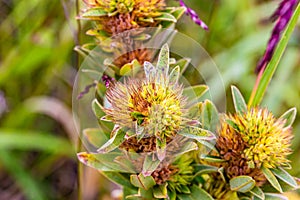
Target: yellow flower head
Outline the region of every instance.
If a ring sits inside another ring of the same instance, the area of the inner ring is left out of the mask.
[[[127,79],[124,83],[118,82],[108,90],[106,96],[110,106],[104,109],[107,115],[107,118],[121,127],[125,127],[134,130],[134,134],[147,137],[155,137],[165,143],[167,138],[172,138],[180,128],[183,122],[183,111],[186,104],[186,98],[182,97],[183,87],[178,84],[179,72],[179,66],[175,67],[169,75],[169,52],[168,47],[166,44],[161,50],[156,68],[150,62],[144,62],[145,80],[138,80],[131,78]]]
[[[226,116],[224,123],[228,123],[228,125],[223,125],[220,132],[220,139],[224,138],[228,140],[231,138],[241,138],[243,142],[241,151],[242,157],[246,159],[247,163],[250,168],[261,168],[262,166],[268,168],[274,168],[288,165],[289,161],[287,157],[291,152],[290,148],[291,144],[292,135],[290,126],[285,127],[285,120],[281,119],[282,118],[277,119],[266,109],[254,108],[242,114],[235,114],[231,116]]]
[[[173,136],[180,126],[183,107],[185,105],[185,101],[181,95],[182,93],[182,87],[177,85],[177,87],[170,85],[163,85],[157,82],[152,82],[150,80],[141,81],[130,79],[122,83],[119,82],[107,92],[107,98],[111,105],[110,108],[105,109],[107,115],[117,124],[123,127],[134,128],[140,126],[148,136],[155,136],[161,138]]]

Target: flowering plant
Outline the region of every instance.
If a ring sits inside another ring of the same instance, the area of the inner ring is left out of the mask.
[[[290,175],[287,171],[291,166],[288,157],[291,153],[292,131],[292,125],[296,116],[296,109],[292,108],[279,117],[275,117],[271,111],[259,104],[267,85],[273,74],[269,70],[274,71],[276,67],[269,58],[258,65],[259,75],[248,104],[236,86],[231,87],[234,110],[231,114],[219,112],[213,102],[208,99],[205,95],[209,88],[205,85],[198,85],[186,87],[180,82],[181,71],[185,66],[171,57],[168,45],[164,44],[160,49],[157,60],[153,56],[143,60],[136,54],[129,56],[121,62],[114,62],[112,68],[114,72],[112,78],[105,74],[100,78],[106,83],[96,82],[96,92],[103,95],[94,99],[92,103],[92,108],[102,129],[84,129],[84,135],[93,148],[94,152],[82,152],[78,154],[79,160],[88,166],[98,169],[107,177],[123,187],[123,199],[244,199],[286,199],[281,193],[299,188],[298,179]],[[166,8],[164,1],[85,0],[89,8],[81,17],[93,20],[97,20],[96,37],[100,42],[96,44],[108,52],[115,40],[108,39],[109,45],[105,44],[108,37],[126,30],[141,26],[164,26],[170,22],[175,23],[185,10],[195,20],[206,29],[199,17],[180,0],[180,8]],[[137,31],[135,37],[128,37],[124,38],[126,48],[130,45],[142,45],[142,51],[149,51],[141,41],[147,41],[146,37],[136,41],[136,36],[145,36],[143,31]],[[291,19],[289,27],[295,26],[295,21],[299,13],[299,4],[294,15],[286,14],[281,3],[280,10],[274,16],[282,15]],[[267,48],[266,55],[271,56],[284,48],[284,39],[277,41],[279,50],[273,49],[271,54]],[[294,9],[296,2],[284,8]],[[106,40],[101,37],[104,31]],[[281,25],[282,30],[288,23]],[[270,40],[274,49],[276,45]],[[282,33],[288,36],[289,31]],[[155,35],[150,37],[155,40]],[[119,55],[114,57],[119,60]]]

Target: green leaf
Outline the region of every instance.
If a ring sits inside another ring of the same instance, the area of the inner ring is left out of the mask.
[[[146,77],[147,80],[149,81],[153,81],[155,79],[156,75],[156,68],[149,62],[145,61],[144,64],[144,70]]]
[[[218,174],[219,172],[221,179],[224,181],[222,182],[227,182],[227,178],[226,180],[224,172],[224,167],[220,167],[218,170]]]
[[[179,69],[181,75],[184,73],[189,64],[191,60],[190,58],[183,58],[177,61],[173,64],[171,65],[171,62],[170,65],[172,66],[178,66],[180,67],[180,71]]]
[[[135,59],[129,63],[126,64],[121,67],[120,72],[119,72],[121,76],[135,76],[140,69],[141,67],[140,63]]]
[[[218,172],[218,167],[208,165],[198,164],[196,165],[194,165],[194,167],[196,174],[193,176],[195,177],[202,174],[207,174],[209,173]]]
[[[159,199],[166,198],[168,197],[167,190],[167,183],[164,183],[164,184],[153,187],[153,195],[154,197]]]
[[[149,154],[148,156],[147,154],[144,160],[142,174],[145,176],[149,176],[156,170],[160,163],[160,159],[159,161],[154,154]]]
[[[162,13],[160,16],[153,18],[157,21],[165,21],[172,22],[176,23],[177,21],[176,19],[172,14],[168,13]]]
[[[232,95],[234,104],[235,110],[237,113],[243,113],[247,112],[247,106],[245,102],[244,98],[240,92],[237,87],[233,86],[231,86]]]
[[[163,140],[162,142],[160,139],[156,138],[156,146],[157,156],[160,161],[161,161],[165,158],[166,152],[166,138],[161,139]]]
[[[288,127],[292,125],[293,124],[296,117],[297,111],[298,110],[294,107],[295,108],[292,108],[285,112],[280,118],[281,119],[287,120],[286,121],[285,126],[283,127]]]
[[[183,96],[187,97],[189,98],[189,102],[190,104],[198,102],[202,96],[203,95],[208,91],[208,86],[206,85],[195,85],[197,86],[192,86],[184,88],[183,92]]]
[[[141,195],[136,194],[134,195],[129,195],[124,198],[127,200],[145,200],[145,198],[140,196]]]
[[[169,83],[174,84],[175,84],[177,83],[180,75],[180,70],[179,66],[176,66],[171,72],[169,76]],[[175,86],[179,87],[177,85],[174,86],[177,87]]]
[[[145,190],[147,190],[153,187],[156,183],[152,176],[150,176],[144,177],[141,172],[139,175],[131,175],[130,177],[130,181],[135,187],[142,188]]]
[[[278,194],[266,193],[265,194],[265,200],[289,200],[286,196]]]
[[[136,167],[133,163],[132,160],[137,154],[134,152],[128,152],[124,153],[124,155],[120,156],[119,156],[114,159],[115,163],[119,164],[120,168],[121,168],[125,171],[132,171],[136,172],[137,171]]]
[[[219,115],[217,110],[215,106],[211,101],[207,100],[205,100],[205,101],[201,106],[201,121],[203,128],[211,131],[214,132],[216,131],[219,121]]]
[[[89,166],[98,170],[105,171],[112,171],[128,173],[136,173],[136,171],[134,170],[130,170],[129,171],[130,167],[125,168],[116,162],[115,159],[121,156],[123,156],[123,154],[119,152],[118,153],[114,152],[102,154],[103,153],[90,153],[82,152],[77,154],[78,159],[83,163],[88,166]],[[124,159],[129,159],[125,157]]]
[[[22,161],[17,159],[17,157],[13,154],[6,151],[1,150],[0,153],[0,158],[1,166],[5,168],[11,175],[16,181],[28,199],[34,199],[41,200],[46,199],[46,198],[42,191],[42,188],[39,182],[33,178],[33,176],[28,172],[31,170],[28,170],[24,169],[22,165]]]
[[[174,9],[170,12],[177,20],[184,14],[186,9],[183,7],[173,7]]]
[[[230,189],[234,191],[245,193],[250,191],[251,190],[255,187],[255,180],[253,180],[253,178],[249,176],[239,176],[232,178],[229,183],[230,183]]]
[[[143,189],[144,188],[140,188],[138,189],[138,193],[142,198],[143,196],[143,200],[150,200],[154,199],[153,194],[153,188],[151,188],[147,190]]]
[[[180,188],[181,193],[190,194],[191,192],[188,186],[184,185],[181,185]]]
[[[154,19],[151,17],[139,17],[138,20],[144,22],[150,23],[154,23]]]
[[[266,67],[265,70],[262,75],[258,85],[254,88],[249,101],[248,103],[248,107],[254,107],[259,105],[272,78],[276,70],[280,60],[282,56],[290,38],[297,23],[300,12],[300,5],[299,3],[293,14],[288,24],[286,29],[282,35],[276,49],[275,48],[274,54],[270,62]]]
[[[280,167],[276,169],[270,169],[273,174],[284,182],[291,186],[295,188],[298,188],[298,185],[294,178],[287,172],[282,168]]]
[[[177,196],[175,191],[168,190],[167,193],[168,191],[168,196],[169,200],[176,200],[176,196]]]
[[[194,142],[188,141],[190,142],[185,142],[181,148],[180,151],[174,154],[174,157],[179,157],[184,154],[188,152],[194,151],[198,149],[198,147],[196,143]]]
[[[0,150],[10,150],[14,149],[23,150],[39,150],[55,154],[67,155],[72,157],[76,155],[75,150],[73,146],[67,139],[58,137],[51,133],[21,130],[17,130],[0,129]]]
[[[157,79],[155,80],[159,80],[163,77],[167,77],[169,69],[169,49],[168,44],[164,44],[161,49],[159,55],[157,64],[156,68],[157,72],[156,77]]]
[[[187,127],[179,131],[178,134],[188,138],[198,140],[196,141],[207,140],[212,140],[216,138],[214,134],[211,132],[207,130],[197,127],[189,126],[191,127]]]
[[[98,148],[102,146],[108,139],[104,133],[99,129],[95,128],[86,128],[88,129],[84,129],[83,132],[84,138],[86,138],[88,142],[94,146],[94,147],[98,147]]]
[[[263,200],[265,200],[265,195],[263,191],[259,187],[255,186],[251,191],[248,191],[253,195],[258,199]]]
[[[99,119],[105,115],[104,111],[103,113],[103,108],[101,104],[99,103],[97,99],[94,99],[92,102],[92,109],[96,117]]]
[[[106,143],[97,150],[97,152],[102,153],[106,153],[112,151],[117,148],[119,147],[119,145],[123,143],[125,139],[126,132],[119,127],[115,127],[113,131],[112,130],[112,135],[113,135]]]
[[[201,200],[199,199],[204,200],[214,200],[210,194],[209,194],[204,190],[194,185],[193,185],[191,189],[191,194],[181,194],[177,195],[178,199],[181,200]]]
[[[283,192],[281,187],[278,181],[270,169],[263,167],[261,169],[263,173],[271,185],[277,190],[281,193]]]
[[[216,162],[217,163],[224,162],[226,161],[220,158],[221,157],[214,156],[203,154],[201,154],[200,157],[200,159],[203,159],[204,161],[211,162]]]
[[[82,17],[87,17],[85,18],[94,17],[100,17],[107,16],[108,13],[105,11],[99,8],[93,8],[91,9],[90,9],[86,11],[82,14]]]
[[[137,34],[139,35],[133,37],[134,40],[142,41],[147,40],[151,38],[151,35],[150,34],[142,33],[141,34]]]
[[[215,151],[213,152],[219,153],[215,146],[213,145],[215,144],[213,144],[208,141],[202,140],[198,140],[198,142],[206,147],[210,150]]]
[[[128,175],[127,177],[127,174],[124,174],[117,172],[102,171],[101,173],[110,180],[117,184],[118,184],[123,187],[126,187],[126,189],[130,189],[132,191],[130,192],[136,191],[136,190],[131,183],[129,179],[130,179]]]

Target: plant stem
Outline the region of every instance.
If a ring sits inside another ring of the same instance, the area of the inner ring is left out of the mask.
[[[248,102],[248,108],[254,107],[259,105],[262,100],[268,86],[277,68],[281,58],[288,43],[289,39],[290,38],[297,23],[298,17],[299,19],[300,9],[300,4],[298,4],[288,25],[282,36],[274,53],[273,57],[270,62],[265,68],[265,70],[261,70],[258,75],[256,82],[252,91],[252,93]]]

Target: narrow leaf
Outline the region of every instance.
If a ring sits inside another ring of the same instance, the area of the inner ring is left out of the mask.
[[[283,192],[281,187],[278,181],[270,169],[263,167],[262,168],[261,167],[262,171],[269,182],[273,187],[281,193]]]
[[[230,180],[230,189],[234,191],[245,193],[250,191],[251,190],[255,187],[255,180],[253,180],[253,178],[249,176],[238,176],[231,179]]]
[[[188,152],[194,151],[198,149],[198,145],[194,142],[185,142],[183,146],[181,148],[179,152],[174,155],[174,157],[179,157],[184,154]]]
[[[168,191],[168,200],[176,200],[176,198],[177,196],[175,191],[168,190],[167,193]]]
[[[153,81],[155,77],[156,73],[156,68],[149,62],[145,61],[144,64],[144,70],[146,77],[147,80],[149,81]]]
[[[276,169],[271,169],[271,170],[273,174],[284,182],[293,187],[296,188],[298,187],[297,183],[293,177],[287,172],[284,169],[280,167]]]
[[[96,117],[99,119],[105,115],[104,111],[103,113],[103,108],[99,102],[98,103],[97,99],[94,99],[92,102],[92,109]]]
[[[254,107],[259,105],[272,78],[276,70],[280,60],[282,56],[290,38],[297,23],[300,12],[300,4],[298,4],[288,24],[286,29],[282,35],[276,49],[275,50],[273,57],[270,62],[266,67],[264,72],[263,73],[257,88],[254,88],[253,92],[250,99],[248,103],[248,107]]]
[[[42,200],[47,198],[43,192],[43,188],[40,182],[38,182],[38,179],[35,179],[30,172],[30,170],[27,170],[23,168],[24,163],[13,154],[12,153],[7,151],[1,150],[0,153],[0,160],[2,169],[4,167],[15,180],[18,185],[27,198],[30,199]],[[5,199],[2,195],[1,199]]]
[[[294,107],[295,108],[292,108],[285,112],[280,118],[280,119],[284,119],[286,120],[285,127],[291,126],[293,123],[296,117],[297,111],[298,110]]]
[[[99,8],[93,8],[91,9],[90,9],[86,11],[82,14],[82,17],[87,17],[85,18],[94,17],[102,17],[107,15],[108,13],[105,11]]]
[[[265,199],[265,195],[263,191],[258,187],[256,186],[249,192],[256,197],[261,200],[264,200]]]
[[[75,151],[72,145],[67,139],[56,136],[52,133],[42,132],[29,131],[13,129],[9,130],[5,129],[0,129],[0,150],[10,150],[14,149],[23,150],[39,150],[55,154],[73,156],[75,156]]]
[[[89,166],[98,170],[105,171],[112,171],[130,173],[136,173],[136,171],[128,170],[128,168],[126,169],[122,166],[121,166],[117,163],[115,161],[116,158],[123,155],[124,154],[118,153],[104,153],[106,154],[98,153],[90,153],[82,152],[77,154],[78,159],[83,163]]]
[[[161,141],[161,140],[157,138],[156,141],[157,156],[160,161],[161,161],[165,158],[166,152],[166,138],[162,139],[164,141]]]
[[[167,190],[167,183],[164,183],[164,184],[156,186],[153,189],[153,196],[156,198],[160,199],[164,199],[168,197]]]
[[[201,199],[202,200],[213,200],[213,198],[205,191],[199,187],[198,187],[194,185],[191,188],[191,195],[193,199],[197,200]]]
[[[156,183],[152,176],[149,176],[145,177],[141,174],[137,175],[131,175],[130,177],[130,181],[135,187],[142,188],[145,190],[147,190],[154,186]]]
[[[183,7],[174,7],[176,8],[172,10],[171,13],[177,20],[184,14],[185,10],[185,8]]]
[[[265,200],[289,200],[286,196],[278,194],[266,193],[265,194]]]
[[[168,72],[169,70],[169,49],[168,44],[164,44],[160,51],[156,68],[157,70],[156,78],[159,80],[163,77],[167,77]]]
[[[188,138],[198,140],[196,141],[207,140],[212,140],[216,138],[214,134],[211,132],[198,127],[194,127],[190,126],[191,127],[187,127],[182,130],[179,131],[178,134],[184,136]]]
[[[176,66],[171,72],[169,76],[169,83],[173,84],[174,86],[178,81],[180,73],[180,69],[179,66]]]
[[[207,165],[197,164],[199,165],[194,165],[194,167],[196,174],[193,176],[195,177],[202,174],[206,174],[216,172],[218,172],[218,167]]]
[[[154,18],[155,20],[160,21],[165,21],[174,22],[174,23],[178,21],[176,19],[172,14],[168,13],[163,13],[159,16]]]
[[[191,60],[190,58],[183,58],[177,61],[175,61],[177,62],[173,65],[178,66],[180,67],[180,71],[179,69],[181,75],[184,73],[189,64]]]
[[[231,86],[232,95],[234,104],[235,110],[237,113],[245,113],[247,110],[247,106],[245,102],[244,98],[240,92],[237,87],[233,86]]]
[[[95,128],[86,128],[88,129],[84,129],[83,132],[84,138],[86,138],[88,142],[94,146],[94,147],[98,147],[98,148],[102,146],[108,139],[104,133],[99,129]]]
[[[119,145],[123,143],[125,139],[126,132],[124,131],[119,127],[115,127],[112,133],[113,135],[104,145],[97,150],[100,153],[106,153],[112,151],[117,148],[119,147]]]
[[[104,172],[102,171],[101,173],[110,180],[117,184],[121,185],[119,186],[126,187],[128,189],[135,190],[135,189],[129,180],[129,176],[128,178],[127,175],[117,172],[110,172],[106,171]]]
[[[150,154],[146,156],[144,160],[142,174],[145,176],[149,176],[156,170],[160,163],[160,159],[159,161],[153,154]]]
[[[188,97],[189,103],[189,104],[193,104],[198,102],[200,101],[202,96],[208,91],[208,86],[206,85],[195,85],[197,86],[192,86],[184,88],[183,92],[183,96]]]
[[[205,100],[201,107],[201,116],[202,120],[201,121],[203,128],[211,131],[214,132],[216,131],[219,121],[219,116],[218,112],[216,108],[212,102],[208,100]]]
[[[203,154],[201,154],[200,157],[200,159],[203,159],[204,161],[211,162],[217,162],[217,163],[221,162],[225,162],[226,161],[220,158],[221,157],[214,156]]]

